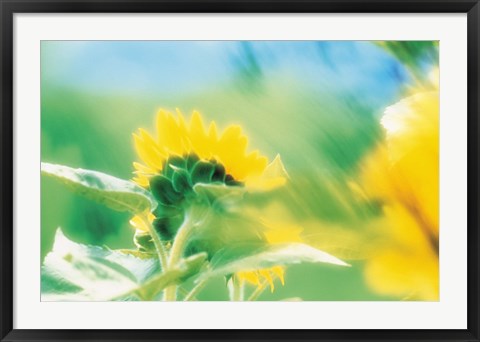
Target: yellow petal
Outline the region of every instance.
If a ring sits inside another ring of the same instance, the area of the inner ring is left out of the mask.
[[[212,150],[213,148],[207,136],[201,115],[195,110],[190,120],[190,131],[189,129],[190,139],[192,144],[192,148],[198,156],[202,159],[209,159],[214,151]]]
[[[265,167],[263,166],[264,160],[260,161],[257,166],[256,172],[263,170],[260,176],[249,176],[246,180],[246,184],[250,190],[255,191],[269,191],[282,186],[286,184],[287,178],[289,177],[287,172],[283,164],[279,155],[277,155],[273,161]]]
[[[241,280],[246,281],[251,284],[258,286],[260,286],[260,281],[257,272],[253,271],[247,271],[245,272],[239,272],[235,275]]]
[[[146,177],[142,175],[140,175],[138,176],[133,178],[133,181],[139,185],[146,188],[147,187],[149,186],[149,179]]]
[[[157,170],[161,170],[163,166],[163,162],[164,160],[161,153],[159,151],[157,146],[151,142],[151,138],[148,134],[141,134],[140,136],[136,134],[133,135],[134,139],[135,147],[137,153],[144,163],[149,167]]]
[[[271,270],[280,280],[283,286],[284,284],[284,269],[280,266],[275,266],[271,268]]]
[[[285,225],[283,226],[279,224],[269,229],[264,232],[266,240],[271,244],[285,243],[292,242],[302,242],[300,235],[303,229],[301,227],[293,225]]]
[[[245,163],[245,176],[249,175],[250,176],[254,176],[259,175],[263,173],[267,166],[268,162],[267,158],[263,156],[259,156],[261,155],[257,149],[246,156],[244,163]]]
[[[215,159],[225,167],[227,173],[239,181],[243,181],[247,184],[252,184],[252,191],[255,187],[259,190],[271,189],[284,184],[286,180],[282,177],[271,177],[267,180],[257,181],[267,166],[267,158],[260,155],[258,151],[247,153],[248,138],[243,134],[240,125],[230,125],[219,135],[217,125],[213,120],[208,126],[208,132],[205,128],[204,122],[199,112],[195,111],[187,124],[181,112],[177,108],[175,116],[164,110],[159,111],[156,122],[158,139],[153,139],[146,131],[140,130],[134,137],[136,151],[143,163],[136,166],[137,178],[143,187],[146,183],[146,178],[162,170],[163,164],[171,155],[183,156],[188,153],[195,153],[203,160]]]
[[[143,232],[147,232],[149,231],[148,224],[145,222],[141,216],[135,215],[129,222],[134,228]]]
[[[140,173],[151,174],[153,174],[156,170],[154,169],[139,163],[138,162],[134,162],[133,165],[136,171]]]
[[[179,109],[177,107],[176,111],[177,113],[177,117],[176,119],[178,123],[179,133],[179,138],[180,138],[183,149],[186,153],[190,153],[192,150],[192,144],[190,140],[188,129],[185,119],[183,115]]]
[[[166,151],[181,155],[185,152],[183,147],[182,140],[181,131],[178,123],[174,116],[170,113],[163,110],[160,110],[157,116],[157,120],[156,124],[157,128],[158,140],[159,145],[163,147]]]
[[[419,250],[414,252],[397,249],[384,249],[366,265],[365,272],[368,284],[377,292],[386,295],[394,295],[400,297],[409,297],[413,299],[428,300],[439,300],[439,286],[438,259]]]
[[[218,141],[217,127],[215,122],[213,121],[212,121],[209,126],[208,133],[208,137],[212,145]]]
[[[372,223],[373,233],[378,237],[368,244],[374,246],[365,268],[365,273],[368,284],[379,293],[413,299],[438,300],[438,223],[439,191],[438,187],[439,177],[439,103],[438,80],[432,79],[435,84],[416,88],[417,93],[398,102],[387,109],[381,122],[386,131],[386,142],[379,145],[373,153],[363,162],[361,180],[358,184],[362,189],[354,191],[361,197],[381,202],[384,215]]]

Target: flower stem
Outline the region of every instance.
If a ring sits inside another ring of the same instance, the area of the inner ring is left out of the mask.
[[[193,287],[191,291],[185,296],[184,301],[190,301],[195,300],[195,296],[204,288],[207,283],[207,279],[201,281]]]
[[[231,285],[233,286],[232,291],[232,300],[235,301],[243,301],[244,299],[244,282],[240,280],[236,279],[232,279],[233,284]]]
[[[182,225],[179,229],[176,235],[170,254],[167,266],[170,268],[176,265],[180,260],[187,241],[190,236],[192,228],[195,226],[187,214],[184,221]],[[164,301],[175,301],[177,298],[177,285],[171,285],[165,289],[164,296]]]
[[[268,285],[268,281],[264,281],[261,285],[258,286],[255,290],[250,296],[248,299],[248,301],[255,301],[263,292],[267,286]]]
[[[147,225],[149,229],[149,232],[151,236],[154,243],[157,254],[162,271],[165,271],[167,267],[167,253],[163,244],[159,236],[149,221],[147,216],[145,215],[141,217]]]
[[[176,297],[177,293],[176,294],[177,287],[176,285],[172,285],[168,287],[167,287],[164,292],[164,301],[176,301]]]

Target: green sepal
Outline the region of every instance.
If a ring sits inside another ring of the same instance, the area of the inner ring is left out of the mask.
[[[183,221],[184,217],[184,213],[182,209],[178,207],[162,205],[160,203],[152,213],[154,214],[155,218],[153,222],[153,226],[160,236],[163,241],[171,241],[175,236],[179,227]]]
[[[172,156],[170,157],[169,157],[165,164],[164,169],[164,174],[167,178],[172,179],[172,177],[175,171],[179,169],[185,169],[186,167],[186,161],[183,157],[177,156]]]
[[[191,154],[186,157],[186,168],[188,172],[191,172],[196,164],[200,160],[198,156],[195,154]]]
[[[173,173],[172,180],[173,188],[178,192],[184,194],[186,194],[192,191],[192,184],[190,178],[190,176],[186,170],[182,169],[178,169]]]
[[[225,280],[225,285],[227,285],[229,281],[233,278],[234,274],[233,273],[229,273],[231,274],[228,274],[224,276]]]
[[[195,165],[192,170],[191,175],[192,183],[210,183],[213,175],[215,171],[215,166],[211,163],[202,161],[198,161]]]
[[[243,185],[243,183],[235,180],[230,174],[227,174],[225,177],[225,184],[229,186],[239,186]]]
[[[150,189],[153,195],[158,202],[165,205],[170,205],[178,203],[183,197],[183,195],[175,190],[173,186],[171,181],[167,178],[161,175],[157,175],[150,179]]]
[[[211,180],[213,182],[219,182],[223,183],[225,181],[226,171],[223,165],[216,163],[214,165],[214,171],[212,175]]]

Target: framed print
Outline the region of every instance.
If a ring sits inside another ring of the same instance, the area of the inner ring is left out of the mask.
[[[2,117],[1,340],[195,340],[199,339],[290,340],[427,340],[478,341],[478,57],[478,1],[371,2],[367,1],[260,2],[78,1],[28,2],[2,1]]]

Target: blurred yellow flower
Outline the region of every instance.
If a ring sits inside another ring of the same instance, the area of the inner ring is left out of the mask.
[[[360,186],[366,199],[381,203],[383,210],[383,217],[375,224],[377,237],[371,244],[372,254],[367,261],[365,271],[367,283],[379,293],[415,300],[439,300],[439,273],[438,269],[439,235],[439,103],[438,80],[434,80],[433,85],[415,88],[412,95],[387,108],[381,122],[386,131],[386,141],[362,162]]]

